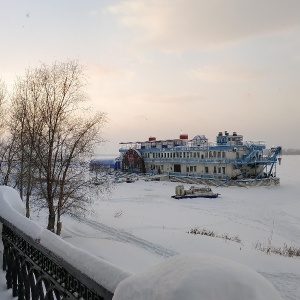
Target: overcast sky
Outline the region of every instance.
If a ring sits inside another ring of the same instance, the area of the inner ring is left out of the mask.
[[[188,133],[190,138],[202,133],[213,142],[219,131],[236,131],[244,136],[244,140],[266,140],[267,146],[281,145],[285,148],[300,148],[300,0],[124,0],[38,0],[34,1],[20,0],[0,0],[0,67],[0,76],[9,86],[18,75],[23,76],[26,68],[45,63],[75,59],[85,66],[89,81],[86,88],[91,98],[90,105],[101,111],[107,112],[110,121],[104,130],[104,137],[109,140],[99,151],[106,154],[118,152],[118,143],[123,141],[143,141],[154,135],[158,139],[177,138],[180,133]]]

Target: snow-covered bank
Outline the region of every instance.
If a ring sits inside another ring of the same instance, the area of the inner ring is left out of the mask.
[[[277,167],[277,174],[281,179],[281,186],[244,188],[236,187],[220,187],[212,189],[222,195],[216,199],[196,199],[176,200],[169,197],[174,194],[176,183],[166,182],[147,182],[140,180],[133,183],[121,183],[116,185],[115,189],[109,197],[97,197],[92,209],[93,212],[85,222],[80,222],[64,217],[62,235],[64,239],[76,246],[84,249],[99,257],[103,258],[125,270],[135,273],[140,273],[172,256],[171,253],[208,253],[241,263],[260,273],[265,277],[271,280],[284,299],[295,300],[300,298],[300,289],[298,283],[300,279],[300,258],[292,258],[275,255],[270,255],[255,249],[255,245],[259,242],[280,247],[285,244],[300,247],[300,178],[298,174],[300,167],[300,156],[284,156],[281,165]],[[230,236],[237,236],[241,239],[241,243],[187,233],[190,229],[195,228],[212,230],[220,235],[226,233]],[[38,221],[43,222],[43,216],[39,217]],[[134,240],[135,236],[140,241]]]
[[[127,293],[130,293],[140,287],[138,278],[142,278],[155,290],[155,281],[148,282],[154,269],[158,276],[163,269],[167,270],[169,259],[194,257],[198,255],[205,257],[217,256],[222,262],[234,261],[233,265],[245,265],[253,271],[259,273],[271,281],[284,300],[299,300],[300,258],[269,255],[254,248],[257,242],[279,246],[286,244],[300,247],[300,221],[299,217],[300,207],[300,179],[297,175],[300,165],[300,157],[284,157],[283,164],[278,170],[278,174],[281,178],[281,185],[274,187],[254,187],[250,188],[226,187],[213,188],[222,195],[216,199],[194,199],[176,200],[170,197],[174,192],[176,183],[166,182],[147,182],[140,180],[133,183],[119,183],[110,196],[97,198],[92,208],[93,212],[87,219],[78,219],[64,218],[62,237],[68,242],[81,249],[77,249],[66,243],[57,244],[58,238],[47,232],[42,240],[43,244],[78,262],[78,266],[84,266],[80,260],[82,250],[87,257],[89,252],[124,270],[124,274],[137,273],[134,277],[128,279]],[[186,233],[192,228],[212,230],[220,235],[238,236],[241,242]],[[235,273],[225,276],[227,270],[226,263],[221,263],[222,275],[229,279],[242,276]],[[33,217],[39,227],[45,224],[45,215],[40,214]],[[195,289],[199,288],[191,272],[187,277]],[[171,272],[171,279],[175,275],[178,286],[183,279]],[[200,262],[198,266],[200,271],[203,266]],[[236,294],[242,291],[241,284]],[[239,267],[235,270],[243,271],[243,267]],[[262,280],[262,289],[266,282]],[[94,276],[99,276],[96,269]],[[93,267],[93,263],[87,267]],[[47,234],[51,235],[48,239]]]
[[[126,299],[138,300],[142,298],[151,300],[168,299],[176,300],[186,299],[193,300],[203,296],[207,300],[212,299],[235,300],[246,300],[250,298],[254,300],[277,300],[281,299],[272,285],[264,278],[252,270],[240,264],[222,258],[199,254],[191,254],[179,255],[164,248],[124,232],[119,233],[104,225],[99,229],[120,238],[125,242],[130,242],[147,250],[161,256],[173,256],[172,258],[159,264],[140,275],[131,276],[99,258],[66,242],[51,232],[43,229],[40,225],[24,217],[23,205],[15,190],[5,187],[0,187],[0,205],[2,209],[0,215],[3,220],[10,222],[19,229],[35,239],[39,239],[39,243],[92,278],[111,291],[116,292],[113,298],[117,300]],[[0,277],[0,296],[2,300],[11,299],[11,290],[7,291],[5,287],[5,277],[2,271]],[[86,221],[88,225],[96,227],[94,222]],[[0,250],[2,254],[3,248],[1,244]]]

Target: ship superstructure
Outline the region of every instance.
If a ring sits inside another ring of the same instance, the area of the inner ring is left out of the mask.
[[[133,142],[121,143],[120,153],[121,167],[122,171],[127,172],[158,174],[166,174],[171,177],[190,177],[202,179],[229,181],[274,179],[276,178],[279,184],[279,178],[276,177],[276,163],[280,161],[281,145],[267,149],[264,141],[250,142],[243,141],[243,136],[234,131],[231,135],[227,131],[218,133],[215,143],[210,143],[204,135],[198,135],[190,140],[187,134],[181,134],[178,139],[158,140],[154,137],[150,137],[147,141],[141,142]]]

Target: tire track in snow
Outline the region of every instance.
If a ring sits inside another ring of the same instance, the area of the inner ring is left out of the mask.
[[[166,258],[171,257],[177,254],[177,252],[157,244],[151,242],[138,237],[124,230],[111,227],[95,221],[77,217],[77,220],[82,223],[84,223],[95,229],[105,233],[113,238],[117,241],[128,243],[144,249],[150,252],[155,254]]]

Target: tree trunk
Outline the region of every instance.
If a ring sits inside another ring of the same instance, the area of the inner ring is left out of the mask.
[[[57,222],[57,228],[56,233],[59,237],[60,236],[62,228],[62,222]]]
[[[30,200],[29,202],[30,198],[29,200],[29,195],[26,195],[26,217],[29,218],[30,218],[30,204],[29,206]]]
[[[55,212],[53,208],[54,207],[49,207],[48,223],[47,229],[53,232],[55,232]]]
[[[62,224],[60,220],[61,216],[62,207],[62,203],[64,194],[64,185],[62,181],[60,184],[60,192],[57,207],[57,229],[56,234],[60,236],[62,227]]]

